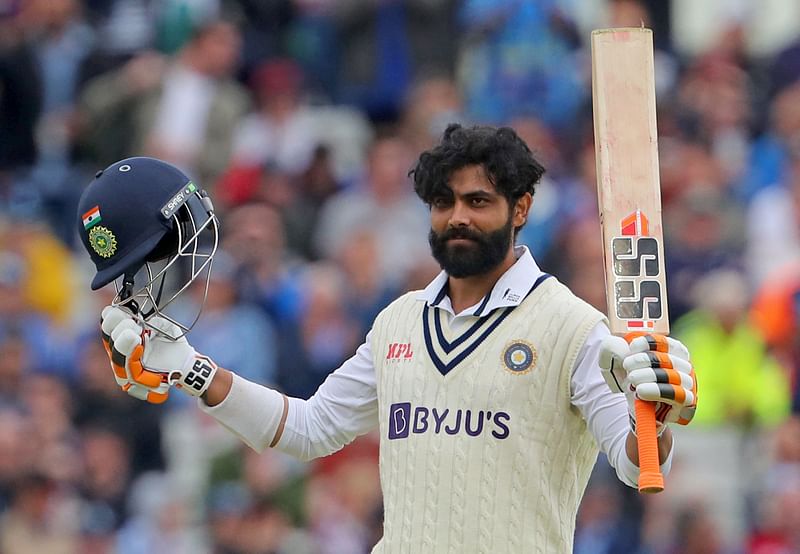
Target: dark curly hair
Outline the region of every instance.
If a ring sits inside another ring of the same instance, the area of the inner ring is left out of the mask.
[[[410,170],[409,176],[413,178],[415,193],[429,206],[433,199],[446,193],[449,179],[453,172],[467,165],[480,165],[484,167],[491,183],[512,205],[527,192],[534,194],[536,185],[546,170],[534,157],[526,143],[509,127],[472,126],[464,127],[459,124],[450,124],[446,129],[440,144],[422,153],[415,167]]]

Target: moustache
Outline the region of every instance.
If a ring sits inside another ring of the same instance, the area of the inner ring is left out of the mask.
[[[454,239],[462,239],[471,240],[477,242],[481,242],[482,237],[476,232],[461,228],[453,228],[455,229],[450,229],[442,233],[439,237],[441,241],[446,241]]]

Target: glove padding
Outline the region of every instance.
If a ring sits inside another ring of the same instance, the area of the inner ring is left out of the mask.
[[[109,357],[115,380],[122,389],[135,398],[157,404],[163,403],[168,398],[169,384],[165,375],[145,370],[142,360],[143,349],[143,331],[130,312],[114,306],[107,306],[101,313],[101,326],[103,345]]]
[[[209,386],[217,370],[217,365],[208,357],[198,354],[183,335],[174,341],[158,331],[174,336],[181,335],[180,329],[173,323],[161,317],[149,318],[146,330],[135,320],[133,315],[118,307],[109,306],[103,310],[103,334],[110,337],[107,349],[111,358],[115,376],[119,384],[122,374],[128,379],[129,388],[120,383],[129,394],[150,402],[160,403],[166,400],[169,386],[174,385],[194,396],[201,396]]]
[[[658,434],[662,434],[668,423],[688,424],[694,416],[697,399],[697,382],[687,349],[681,342],[662,334],[630,334],[626,338],[610,335],[603,340],[598,362],[606,382],[612,392],[625,392],[632,429],[635,434],[635,398],[657,403],[655,410]]]

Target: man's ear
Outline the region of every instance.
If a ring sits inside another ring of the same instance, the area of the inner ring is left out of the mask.
[[[513,211],[513,218],[512,222],[513,226],[517,228],[523,226],[527,221],[533,198],[531,194],[526,192],[525,194],[516,201]]]

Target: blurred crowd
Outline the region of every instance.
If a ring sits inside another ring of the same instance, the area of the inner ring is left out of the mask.
[[[247,378],[305,398],[362,342],[373,318],[396,295],[425,285],[439,270],[428,253],[428,210],[414,195],[406,174],[420,151],[434,144],[448,122],[511,124],[548,167],[520,242],[528,245],[541,265],[602,311],[605,301],[596,201],[588,36],[592,27],[645,25],[655,29],[661,176],[672,331],[691,351],[700,386],[699,410],[692,427],[676,430],[678,444],[665,493],[645,498],[619,484],[601,456],[579,512],[574,551],[579,554],[800,553],[800,48],[800,12],[791,0],[766,2],[777,16],[766,20],[754,1],[530,0],[0,0],[0,553],[92,553],[344,554],[368,552],[381,535],[381,498],[377,470],[377,436],[365,436],[331,457],[304,464],[275,452],[253,453],[175,391],[164,407],[135,401],[117,388],[98,335],[98,314],[115,294],[112,286],[90,294],[91,265],[76,236],[76,201],[96,171],[123,157],[148,154],[177,164],[212,194],[221,222],[222,239],[203,314],[189,337],[206,354]],[[185,298],[186,309],[202,299],[202,289]]]

